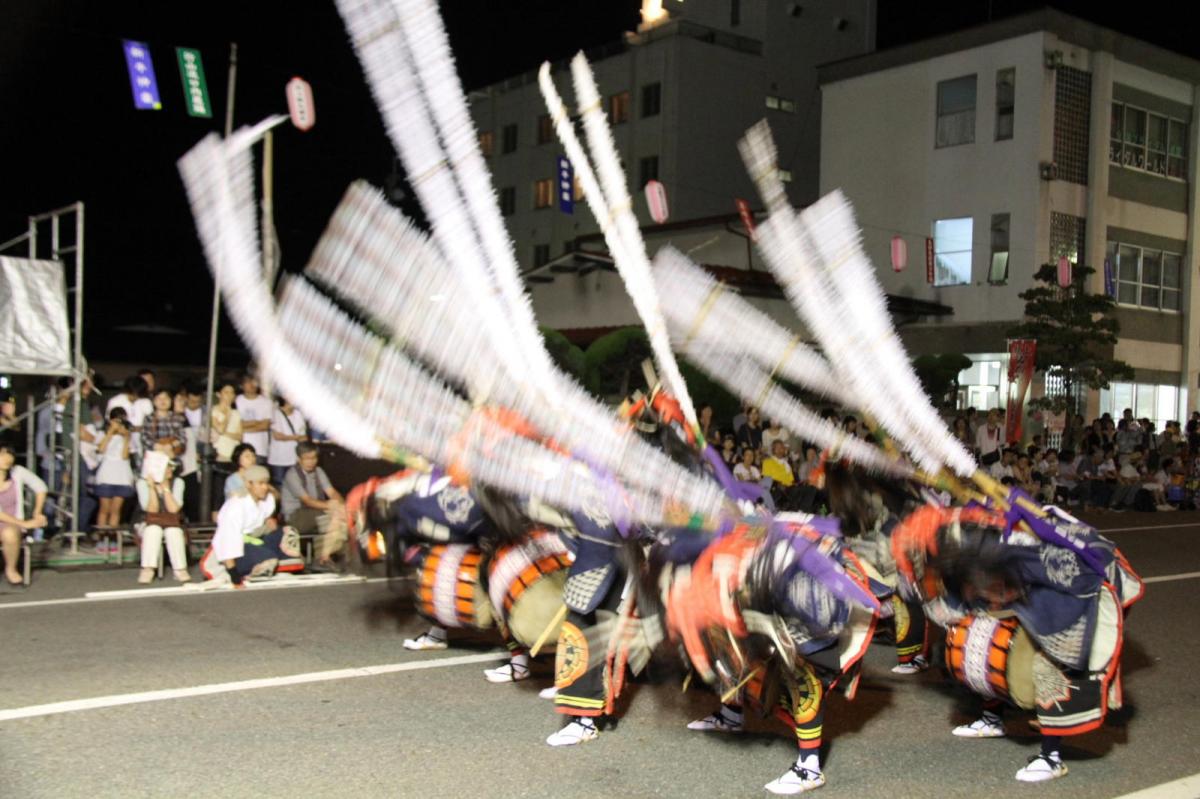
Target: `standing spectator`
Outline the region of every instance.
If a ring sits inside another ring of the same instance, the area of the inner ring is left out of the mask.
[[[43,511],[47,495],[47,485],[35,474],[22,466],[15,464],[15,452],[8,444],[0,443],[0,547],[5,563],[5,577],[11,585],[23,585],[23,577],[17,567],[23,532],[43,527],[48,523]],[[24,493],[27,489],[34,494],[33,512],[26,516]]]
[[[1131,411],[1126,409],[1127,418],[1123,418],[1118,424],[1116,436],[1116,446],[1118,455],[1127,455],[1133,452],[1136,447],[1142,443],[1143,432],[1139,422],[1131,417]]]
[[[253,375],[247,374],[242,379],[242,393],[237,397],[235,405],[241,417],[243,434],[243,441],[252,445],[259,459],[259,465],[266,465],[269,446],[269,431],[275,406],[270,398],[260,393],[257,379]]]
[[[318,565],[328,566],[332,556],[341,552],[346,542],[345,526],[338,523],[345,515],[343,497],[333,486],[325,472],[318,464],[319,448],[310,442],[302,442],[296,445],[297,464],[288,469],[283,483],[282,507],[286,523],[294,528],[303,536],[325,532],[318,558]]]
[[[164,387],[156,390],[153,395],[154,413],[143,420],[141,435],[142,451],[147,452],[158,449],[173,458],[182,454],[186,441],[185,429],[187,424],[185,416],[181,413],[176,413],[174,409],[174,394]]]
[[[175,475],[175,461],[167,464],[162,480],[157,482],[145,477],[138,479],[137,492],[140,506],[145,515],[145,523],[141,532],[141,570],[138,580],[139,584],[148,584],[153,581],[164,540],[167,552],[176,580],[182,583],[190,582],[191,578],[187,570],[186,551],[183,529],[182,509],[185,488],[184,481]]]
[[[186,422],[184,451],[180,458],[180,468],[179,477],[184,481],[184,518],[191,520],[201,520],[202,516],[199,506],[200,482],[200,451],[203,429],[203,396],[193,384],[187,384],[182,392],[184,399],[182,414]]]
[[[118,406],[126,411],[126,419],[135,435],[131,441],[131,452],[136,456],[140,451],[140,434],[142,423],[146,417],[152,414],[154,410],[152,403],[146,396],[148,390],[148,385],[142,377],[134,376],[127,379],[124,384],[123,392],[112,397],[106,407],[106,413],[111,419],[111,411]]]
[[[241,415],[235,406],[236,390],[232,382],[223,382],[219,388],[212,411],[210,442],[215,452],[215,461],[219,464],[230,465],[236,447],[243,441],[243,433]]]
[[[968,435],[973,443],[969,446],[973,446],[979,423],[978,412],[974,406],[966,408],[964,419],[967,425],[968,431]]]
[[[143,368],[137,372],[137,376],[142,379],[145,385],[146,394],[152,396],[156,387],[156,375],[154,371],[148,368]]]
[[[738,462],[736,443],[733,434],[725,433],[721,453],[722,460],[731,470]]]
[[[758,483],[761,479],[762,475],[755,462],[757,450],[747,446],[741,450],[742,456],[742,460],[734,467],[733,471],[734,477],[740,481]]]
[[[739,446],[751,448],[757,452],[761,451],[763,431],[759,411],[756,407],[749,407],[747,414],[747,421],[737,431],[736,439]]]
[[[17,424],[16,403],[12,394],[6,390],[0,393],[0,430],[6,430],[10,428],[14,428]]]
[[[713,444],[720,440],[720,433],[713,420],[714,411],[711,405],[706,404],[701,407],[699,411],[698,421],[701,434],[706,442]]]
[[[742,400],[739,413],[734,416],[731,423],[731,428],[735,435],[748,422],[750,406]]]
[[[72,464],[68,455],[74,447],[74,436],[78,434],[82,426],[76,422],[71,394],[73,383],[70,378],[64,377],[58,380],[54,389],[54,400],[37,412],[35,431],[35,450],[43,476],[50,487],[51,497],[46,507],[46,514],[53,525],[57,515],[57,505],[54,496],[69,490],[71,485],[70,475],[66,472]]]
[[[278,407],[274,410],[271,426],[271,441],[268,456],[268,465],[272,475],[272,479],[275,484],[281,486],[288,469],[297,463],[297,444],[307,440],[306,422],[302,414],[285,398],[280,398]]]
[[[969,425],[965,417],[961,416],[956,416],[953,421],[952,426],[952,433],[954,438],[969,452],[974,450],[975,446],[975,439],[970,435]]]
[[[764,452],[773,453],[774,449],[773,445],[775,441],[782,441],[786,447],[791,437],[787,430],[783,429],[780,420],[772,419],[769,426],[762,434],[762,448]]]
[[[992,409],[987,412],[986,424],[978,428],[975,441],[976,449],[979,454],[980,463],[985,466],[989,466],[1000,461],[1000,450],[1004,433],[999,422],[999,414],[996,409]]]
[[[131,442],[134,437],[124,408],[117,406],[110,411],[108,427],[97,445],[100,461],[96,474],[95,492],[100,501],[100,507],[97,522],[99,526],[115,527],[120,525],[123,501],[134,496],[132,467],[130,461]]]

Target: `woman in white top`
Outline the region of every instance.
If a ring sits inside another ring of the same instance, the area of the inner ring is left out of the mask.
[[[95,493],[101,502],[96,525],[116,527],[120,524],[122,506],[125,500],[134,496],[132,468],[130,462],[130,454],[132,434],[125,410],[118,406],[110,410],[108,427],[97,445],[100,461],[95,478]]]
[[[298,442],[307,441],[307,430],[304,416],[285,398],[280,398],[278,407],[274,410],[270,431],[270,441],[267,460],[273,483],[280,486],[288,469],[297,463],[296,447]]]
[[[175,578],[180,582],[189,582],[191,578],[187,570],[186,553],[181,511],[183,503],[185,487],[183,479],[175,476],[175,461],[170,461],[166,467],[162,481],[155,482],[148,478],[140,478],[137,483],[137,492],[140,505],[145,514],[145,524],[142,530],[140,584],[148,584],[153,581],[164,540]]]
[[[735,466],[733,470],[734,477],[740,481],[757,483],[761,478],[761,473],[758,467],[755,463],[756,452],[751,446],[745,446],[742,452],[742,461]]]
[[[48,524],[47,517],[42,513],[47,494],[47,485],[37,475],[20,465],[15,465],[15,453],[9,445],[0,443],[0,546],[5,560],[5,577],[11,585],[20,585],[25,581],[17,568],[23,531],[44,527]],[[27,488],[35,494],[35,500],[32,512],[27,520],[24,511],[24,492]]]
[[[215,460],[220,463],[230,464],[235,447],[243,440],[241,416],[234,405],[237,392],[232,382],[223,382],[216,395],[216,404],[212,410],[212,421],[210,433],[210,442],[215,450]]]

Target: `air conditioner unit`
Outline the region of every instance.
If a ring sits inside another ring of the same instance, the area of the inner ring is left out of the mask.
[[[1058,176],[1058,168],[1056,163],[1052,162],[1041,162],[1039,165],[1039,170],[1041,179],[1047,181],[1057,180]]]
[[[1045,67],[1048,69],[1055,70],[1063,65],[1063,52],[1058,50],[1045,52]]]

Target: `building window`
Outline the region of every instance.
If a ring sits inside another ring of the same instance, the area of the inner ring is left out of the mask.
[[[996,72],[996,113],[995,136],[996,141],[1013,139],[1015,112],[1015,68],[1007,68]]]
[[[551,142],[554,138],[554,130],[551,118],[548,114],[544,114],[538,117],[537,132],[537,142],[539,145]]]
[[[642,118],[658,115],[661,110],[661,83],[656,82],[642,87],[641,114]]]
[[[510,216],[514,214],[516,209],[516,200],[515,187],[508,186],[500,188],[500,208],[503,216]]]
[[[971,270],[973,219],[969,217],[934,221],[935,286],[969,285],[971,281]]]
[[[1160,431],[1168,421],[1179,421],[1187,412],[1187,390],[1174,385],[1164,385],[1112,382],[1109,388],[1100,390],[1100,412],[1109,414],[1114,418],[1119,418],[1126,408],[1132,409],[1135,418],[1149,418]]]
[[[629,91],[616,94],[610,96],[608,100],[609,104],[609,114],[612,124],[621,124],[626,122],[630,119],[631,96]]]
[[[790,170],[779,168],[777,172],[778,177],[781,182],[788,183],[792,182],[793,178],[792,172]]]
[[[508,154],[513,152],[517,149],[518,143],[518,126],[514,124],[503,126],[502,133],[502,154]]]
[[[796,109],[795,101],[785,98],[769,95],[766,98],[766,108],[774,110],[779,110],[788,113],[795,113]]]
[[[937,111],[936,148],[974,143],[975,134],[976,75],[971,75],[940,82],[937,86]]]
[[[1055,262],[1061,257],[1065,256],[1070,261],[1075,264],[1085,263],[1086,218],[1051,211],[1050,228],[1050,259]]]
[[[543,266],[549,262],[550,258],[550,244],[535,244],[533,250],[533,268],[538,268]]]
[[[1161,176],[1186,181],[1187,126],[1186,122],[1121,103],[1112,103],[1110,134],[1110,162],[1117,165],[1149,172]]]
[[[1155,310],[1178,312],[1181,306],[1182,258],[1180,254],[1139,247],[1118,242],[1107,242],[1107,259],[1113,264],[1117,282],[1117,303]]]
[[[553,204],[555,196],[555,191],[553,179],[548,178],[535,181],[534,188],[534,208],[537,209],[549,208]]]
[[[644,187],[650,180],[657,180],[659,171],[659,161],[658,156],[650,156],[639,159],[639,185]]]
[[[1055,103],[1053,160],[1057,167],[1058,179],[1086,186],[1089,160],[1091,77],[1089,72],[1060,65],[1055,71]]]
[[[991,221],[991,251],[988,281],[992,284],[1003,284],[1007,282],[1008,276],[1010,249],[1010,214],[1006,213],[992,214]]]
[[[494,152],[494,135],[492,131],[484,131],[479,134],[478,142],[483,158],[490,158]]]

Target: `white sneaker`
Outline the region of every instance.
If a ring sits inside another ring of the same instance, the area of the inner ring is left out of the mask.
[[[139,574],[138,581],[139,584],[149,584],[153,582],[155,575],[155,570],[152,568],[142,568]]]
[[[221,572],[211,579],[198,583],[189,583],[184,587],[188,589],[203,591],[230,589],[234,588],[230,575],[226,572]]]
[[[911,661],[907,663],[899,663],[891,669],[891,672],[900,675],[910,675],[922,672],[928,668],[928,661],[922,656],[919,655]]]
[[[522,681],[530,677],[530,671],[528,667],[513,663],[509,663],[499,667],[492,669],[485,670],[485,676],[488,681],[494,683],[506,683]]]
[[[813,772],[797,764],[779,778],[763,786],[771,793],[778,795],[794,795],[821,787],[825,784],[825,778],[820,771]]]
[[[176,580],[181,583],[187,583],[191,581],[190,573],[185,569],[177,569],[173,571]]]
[[[557,688],[554,686],[541,690],[538,695],[540,699],[550,700],[555,699],[557,692]]]
[[[727,717],[722,709],[710,715],[687,724],[687,729],[695,731],[708,731],[734,734],[744,732],[743,719]]]
[[[553,747],[558,747],[578,745],[596,739],[600,733],[594,725],[582,723],[578,720],[573,721],[546,739],[547,744]]]
[[[448,648],[447,640],[434,638],[427,633],[423,634],[414,639],[407,639],[402,643],[405,649],[418,651],[437,650],[444,650]]]
[[[1024,782],[1039,782],[1051,780],[1068,774],[1068,769],[1061,759],[1052,755],[1040,754],[1031,758],[1026,766],[1019,770],[1016,775],[1016,780]]]
[[[999,738],[1005,736],[1005,730],[1002,723],[993,722],[982,717],[968,724],[956,727],[952,732],[956,737],[971,738]]]

